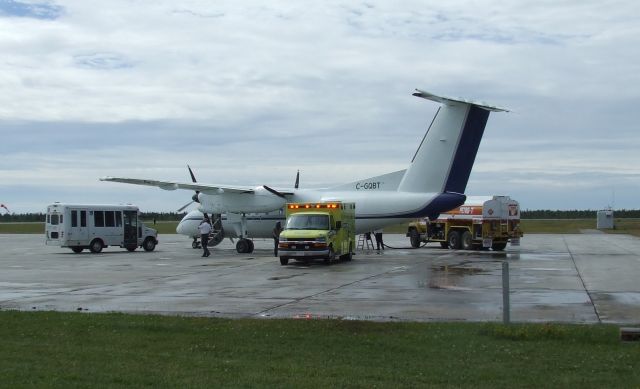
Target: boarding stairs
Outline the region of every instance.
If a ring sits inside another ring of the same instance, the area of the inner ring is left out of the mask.
[[[366,250],[372,250],[374,249],[374,245],[371,239],[371,233],[370,233],[359,234],[356,250],[359,250],[364,251],[366,245]]]

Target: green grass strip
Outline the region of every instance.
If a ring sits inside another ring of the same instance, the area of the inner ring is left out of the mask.
[[[330,320],[283,320],[223,319],[143,315],[0,311],[0,387],[288,387],[292,388],[309,387],[463,387],[486,388],[539,387],[619,388],[640,386],[640,349],[639,344],[619,342],[617,327],[605,325],[528,324],[507,326],[483,323],[388,323]]]

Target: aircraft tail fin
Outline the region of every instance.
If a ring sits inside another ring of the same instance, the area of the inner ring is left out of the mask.
[[[415,154],[398,187],[398,191],[438,193],[443,192],[464,193],[490,111],[497,112],[508,110],[483,103],[457,98],[444,97],[417,89],[413,95],[441,103],[441,105]]]

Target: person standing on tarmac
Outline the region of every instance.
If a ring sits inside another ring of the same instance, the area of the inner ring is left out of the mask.
[[[281,222],[277,222],[273,230],[272,229],[272,234],[274,241],[274,256],[276,257],[278,256],[278,252],[279,236],[282,231]]]
[[[382,249],[383,251],[384,249],[383,237],[383,233],[382,229],[378,229],[374,231],[374,235],[378,252]]]
[[[207,246],[209,235],[212,229],[212,227],[207,217],[205,217],[202,221],[198,227],[199,232],[201,236],[201,242],[203,249],[203,253],[202,257],[207,257],[211,254]]]

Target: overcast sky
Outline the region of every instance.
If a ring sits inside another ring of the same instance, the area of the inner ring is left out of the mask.
[[[302,187],[311,188],[343,183],[406,168],[439,105],[410,95],[415,87],[443,95],[476,99],[512,109],[511,113],[491,113],[467,189],[469,195],[507,194],[520,201],[522,209],[565,209],[640,208],[640,49],[640,8],[636,1],[306,1],[168,1],[112,0],[100,2],[81,0],[29,1],[0,0],[0,201],[13,212],[41,212],[52,202],[136,203],[145,211],[173,211],[189,201],[192,193],[98,181],[105,175],[190,181],[186,164],[190,164],[200,182],[226,184],[292,186],[299,168]]]

